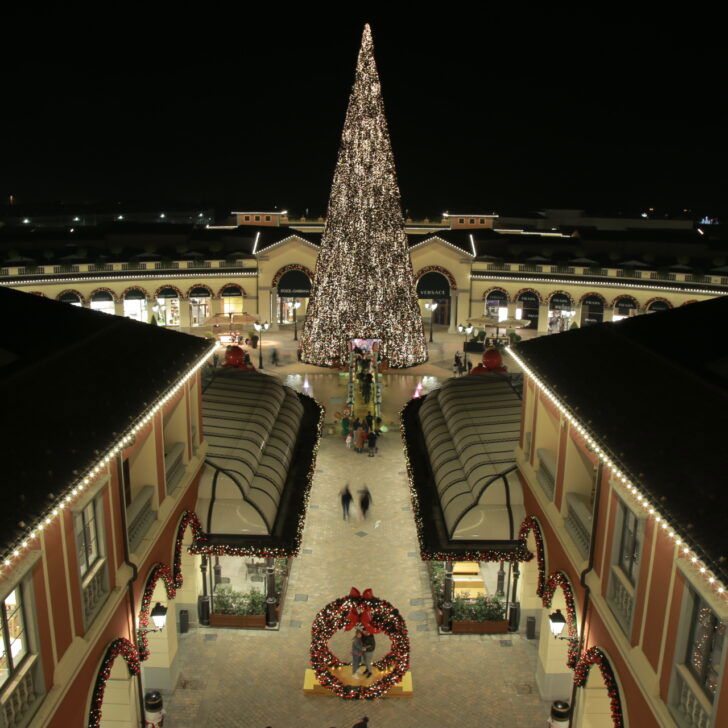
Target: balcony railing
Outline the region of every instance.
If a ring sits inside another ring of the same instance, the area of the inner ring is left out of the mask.
[[[713,724],[711,715],[712,711],[708,700],[699,692],[699,688],[693,685],[687,670],[684,666],[677,666],[677,692],[676,701],[673,708],[679,717],[681,725],[687,728],[710,728]]]
[[[156,512],[153,508],[154,487],[151,485],[146,485],[139,492],[127,509],[127,525],[130,551],[134,552],[147,533],[152,524],[156,519]]]
[[[35,689],[34,682],[34,665],[31,665],[26,671],[13,690],[2,705],[2,717],[0,720],[0,725],[7,726],[18,726],[25,725],[31,710],[38,700]]]
[[[536,472],[537,479],[549,500],[553,500],[555,487],[556,465],[555,457],[551,451],[540,448],[535,452],[537,452],[539,466]]]
[[[173,445],[165,454],[166,489],[168,494],[172,494],[176,488],[185,472],[184,457],[185,443],[179,442]]]
[[[578,549],[582,557],[586,559],[589,553],[592,529],[592,505],[590,500],[587,496],[577,493],[566,493],[567,509],[567,514],[564,522],[567,530]]]
[[[108,592],[107,572],[105,559],[100,559],[92,569],[89,576],[84,580],[82,588],[83,594],[84,611],[85,625],[89,624],[102,604]]]
[[[619,568],[613,565],[612,567],[609,584],[608,598],[608,602],[616,618],[626,635],[629,635],[631,627],[635,600],[634,595],[634,589],[626,584]]]

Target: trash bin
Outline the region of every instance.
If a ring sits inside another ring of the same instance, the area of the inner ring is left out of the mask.
[[[182,634],[189,632],[189,611],[185,609],[182,610],[180,610],[179,619],[179,632]]]
[[[558,700],[552,702],[550,714],[549,725],[554,728],[569,726],[570,707],[569,702]]]
[[[144,700],[145,724],[154,728],[159,728],[163,725],[165,713],[163,706],[163,699],[160,691],[150,691],[145,693]]]
[[[536,639],[536,619],[533,615],[526,618],[526,635],[527,639]]]

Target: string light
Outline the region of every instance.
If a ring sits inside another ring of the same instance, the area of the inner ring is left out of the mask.
[[[36,276],[19,279],[0,280],[0,285],[15,286],[44,283],[48,284],[63,283],[96,282],[100,281],[109,283],[112,279],[108,276],[78,276],[59,278],[48,278]],[[174,270],[170,277],[170,271],[150,270],[144,275],[137,274],[131,275],[125,274],[113,276],[113,280],[125,281],[130,280],[140,280],[154,278],[178,278],[227,277],[231,275],[229,270],[223,272],[185,273]],[[235,276],[253,277],[258,275],[258,270],[235,270]]]
[[[133,433],[138,432],[142,426],[150,421],[156,412],[162,408],[186,383],[209,358],[213,352],[216,344],[212,343],[203,354],[175,384],[152,405],[147,414],[140,419],[140,424],[134,425],[130,428],[131,432],[124,435],[102,455],[97,463],[91,466],[87,473],[81,476],[75,484],[68,487],[67,492],[60,496],[58,500],[48,508],[47,512],[39,515],[35,523],[28,527],[27,532],[19,537],[16,543],[8,547],[7,552],[0,558],[6,567],[12,565],[11,556],[17,559],[30,545],[29,541],[39,535],[60,513],[64,506],[85,490],[96,478],[100,474],[108,469],[108,465],[115,456],[133,441]]]
[[[559,411],[569,422],[573,427],[584,427],[577,419],[546,385],[514,351],[511,347],[505,347],[507,351],[521,368],[548,399],[556,406]],[[633,483],[625,478],[620,478],[624,482],[628,491],[633,494],[636,500],[649,514],[655,518],[656,523],[662,523],[662,528],[667,531],[674,544],[679,547],[684,541],[678,534],[677,529],[670,524],[667,518],[658,511]],[[725,593],[724,587],[714,574],[700,561],[697,555],[688,546],[683,546],[682,552],[699,573],[705,576],[707,582],[715,587],[717,591],[721,595]],[[613,468],[616,473],[616,468],[610,458],[591,436],[585,434],[585,439],[604,464]]]
[[[371,32],[368,24],[364,29],[357,65],[355,83],[350,97],[311,294],[307,318],[302,330],[301,361],[322,366],[335,366],[348,361],[350,341],[355,338],[380,339],[380,355],[392,367],[408,367],[427,361],[427,346],[417,296],[392,152],[373,52]]]

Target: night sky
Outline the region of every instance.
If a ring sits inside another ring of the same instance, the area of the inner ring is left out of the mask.
[[[530,15],[525,6],[516,13],[420,15],[397,21],[381,14],[340,17],[290,14],[272,6],[269,15],[186,18],[184,23],[154,23],[135,18],[129,30],[105,20],[41,38],[34,35],[22,55],[5,48],[4,112],[0,121],[3,143],[0,190],[4,203],[12,193],[19,202],[173,202],[243,209],[284,208],[313,216],[324,213],[364,20],[371,22],[404,206],[413,217],[451,212],[521,211],[539,207],[582,207],[595,211],[636,212],[648,206],[673,211],[686,207],[702,214],[722,214],[727,163],[726,54],[708,19],[595,16]]]

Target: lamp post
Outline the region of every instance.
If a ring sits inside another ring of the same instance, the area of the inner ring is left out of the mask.
[[[256,322],[253,324],[255,329],[259,335],[259,369],[264,369],[262,350],[262,333],[269,328],[269,323],[267,322],[264,323]]]
[[[550,628],[554,637],[558,639],[569,639],[566,637],[562,637],[561,634],[566,624],[566,620],[559,608],[555,612],[549,615],[550,624]]]
[[[477,330],[470,324],[459,324],[457,328],[458,328],[458,332],[464,335],[464,346],[467,342],[468,338],[474,331],[477,336]]]
[[[301,305],[301,301],[294,300],[294,302],[292,305],[293,312],[294,334],[294,338],[297,342],[297,311]]]
[[[429,302],[424,304],[425,308],[430,312],[430,331],[429,342],[432,343],[433,341],[433,324],[434,312],[438,306],[438,302]]]
[[[166,623],[168,607],[162,605],[158,601],[155,606],[151,611],[150,616],[157,630],[148,630],[151,631],[162,631]]]

